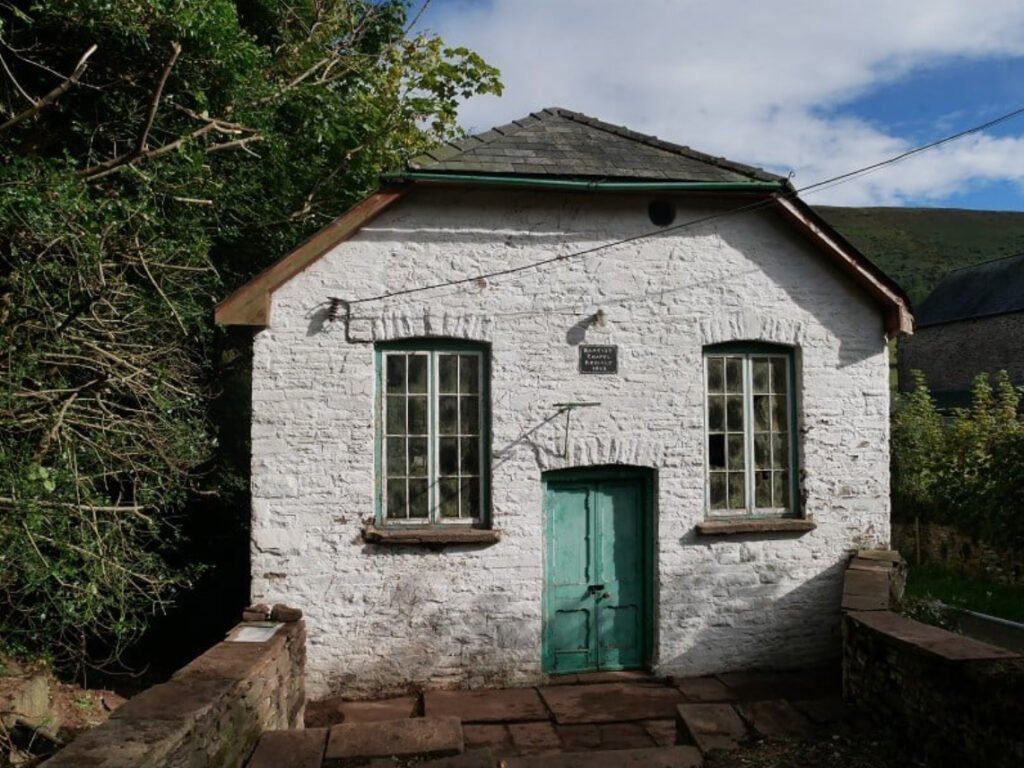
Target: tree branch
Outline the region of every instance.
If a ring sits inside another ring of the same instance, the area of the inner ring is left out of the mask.
[[[141,156],[147,149],[148,136],[156,116],[165,86],[174,65],[182,50],[179,42],[175,41],[171,43],[172,53],[166,65],[156,88],[153,94],[147,114],[146,120],[136,146],[136,154]]]
[[[15,125],[33,117],[47,106],[53,103],[81,78],[87,68],[87,61],[97,49],[97,45],[93,45],[81,57],[73,72],[59,85],[37,101],[29,108],[17,114],[0,126],[0,132],[7,130]]]

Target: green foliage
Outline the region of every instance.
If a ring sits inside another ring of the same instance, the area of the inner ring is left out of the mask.
[[[245,349],[212,327],[212,304],[374,188],[380,175],[435,142],[458,135],[456,109],[461,100],[478,93],[500,93],[499,73],[471,51],[446,47],[438,37],[406,35],[407,7],[401,0],[35,0],[0,3],[0,226],[0,590],[7,610],[0,612],[0,642],[21,652],[48,653],[69,663],[95,662],[98,647],[116,656],[202,567],[178,539],[198,500],[220,492],[228,505],[244,505],[245,420],[223,406],[222,383],[245,387]]]
[[[993,385],[986,374],[979,375],[973,383],[971,408],[955,410],[947,419],[938,412],[920,374],[915,372],[917,386],[913,392],[903,396],[894,412],[892,428],[892,486],[895,517],[949,523],[987,540],[1011,544],[1024,541],[1024,428],[1024,416],[1019,412],[1020,392],[1014,388],[1005,372],[999,372]]]
[[[1024,252],[1024,213],[948,209],[908,208],[847,208],[820,206],[816,211],[905,289],[914,303],[920,303],[949,271]]]
[[[910,568],[903,602],[902,611],[912,617],[930,624],[949,627],[949,615],[943,606],[951,606],[1024,623],[1024,587],[977,579],[939,567],[923,566]]]

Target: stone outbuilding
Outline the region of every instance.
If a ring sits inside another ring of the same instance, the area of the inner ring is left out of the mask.
[[[951,271],[921,304],[916,314],[917,333],[901,342],[899,352],[899,382],[901,391],[908,391],[914,388],[914,371],[921,371],[940,408],[969,406],[972,381],[980,373],[994,374],[1005,369],[1015,385],[1024,385],[1024,253]]]
[[[311,695],[357,695],[424,687],[531,684],[556,673],[645,668],[663,674],[694,674],[748,667],[791,667],[837,657],[841,583],[848,552],[857,547],[886,547],[889,539],[888,337],[912,330],[908,301],[902,291],[799,199],[787,179],[556,107],[417,157],[370,196],[217,306],[218,323],[255,328],[252,386],[252,600],[301,606],[308,620],[308,683]]]

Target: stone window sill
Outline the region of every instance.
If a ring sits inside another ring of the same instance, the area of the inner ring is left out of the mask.
[[[373,525],[368,525],[363,528],[363,537],[365,541],[376,544],[396,546],[411,545],[483,544],[493,544],[499,542],[502,534],[499,530],[451,526],[428,528],[400,527],[377,527]]]
[[[812,520],[804,519],[782,518],[775,519],[740,520],[734,519],[715,520],[699,523],[696,527],[697,534],[704,536],[737,535],[767,533],[804,533],[815,529],[816,525]]]

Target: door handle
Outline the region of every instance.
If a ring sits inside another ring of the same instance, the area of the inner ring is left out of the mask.
[[[594,584],[588,586],[588,592],[593,593],[605,590],[605,584]]]

